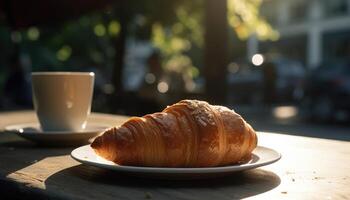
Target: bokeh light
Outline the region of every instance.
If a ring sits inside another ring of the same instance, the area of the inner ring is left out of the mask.
[[[117,36],[119,34],[120,30],[120,25],[118,21],[111,21],[108,26],[108,31],[109,35],[113,36]]]
[[[252,61],[253,65],[258,66],[262,65],[264,61],[264,59],[263,55],[259,54],[256,54],[252,57]]]
[[[149,84],[153,84],[156,80],[156,78],[154,74],[152,73],[147,73],[145,76],[145,82]]]
[[[68,45],[63,45],[65,46],[61,46],[63,47],[59,49],[56,54],[56,58],[61,61],[65,61],[68,60],[72,53],[72,48]]]
[[[157,88],[160,93],[165,93],[169,90],[169,86],[168,83],[167,83],[163,81],[162,81],[158,83]]]
[[[14,43],[18,43],[22,41],[22,36],[20,32],[18,31],[13,31],[11,34],[11,39]]]
[[[103,92],[106,94],[113,94],[113,93],[115,90],[114,86],[111,84],[104,84],[102,88]]]
[[[227,68],[227,69],[230,73],[234,73],[233,74],[238,72],[239,70],[239,65],[236,63],[233,62],[229,64]]]
[[[103,36],[106,34],[106,29],[104,25],[102,24],[97,24],[96,26],[95,24],[94,30],[94,34],[95,32],[96,36],[102,37]]]
[[[28,39],[34,41],[38,40],[39,36],[40,38],[40,33],[39,29],[35,27],[32,27],[28,29],[27,33]]]
[[[196,83],[192,81],[188,81],[185,83],[185,87],[188,92],[193,92],[196,88]]]

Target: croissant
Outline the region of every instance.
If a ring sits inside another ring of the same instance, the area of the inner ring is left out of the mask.
[[[147,115],[140,117],[133,117],[119,127],[114,127],[106,131],[94,140],[91,146],[98,155],[106,159],[114,162],[120,165],[139,166],[166,167],[206,167],[221,166],[243,162],[250,159],[251,153],[257,145],[257,137],[255,132],[251,126],[239,115],[232,110],[222,106],[215,106],[203,101],[193,100],[183,100],[173,105],[169,106],[161,112]]]

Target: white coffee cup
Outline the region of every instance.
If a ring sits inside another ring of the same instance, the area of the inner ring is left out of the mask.
[[[90,115],[94,83],[94,73],[90,72],[32,72],[32,83],[34,107],[42,129],[46,131],[80,131],[86,128],[87,118]]]

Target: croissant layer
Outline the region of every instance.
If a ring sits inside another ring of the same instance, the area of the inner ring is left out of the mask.
[[[193,100],[183,100],[173,105],[169,106],[161,112],[146,115],[142,117],[133,117],[119,127],[114,127],[106,131],[100,136],[95,139],[91,146],[98,155],[121,165],[164,167],[206,167],[221,166],[243,162],[250,158],[251,153],[257,145],[257,137],[255,132],[251,126],[239,115],[232,110],[222,106],[215,106],[203,101]]]

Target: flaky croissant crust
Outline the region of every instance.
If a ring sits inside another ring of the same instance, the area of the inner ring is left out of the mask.
[[[169,106],[161,112],[147,115],[140,117],[132,117],[120,127],[114,127],[106,131],[100,136],[95,139],[91,146],[98,155],[121,165],[163,167],[203,167],[222,166],[241,162],[250,158],[251,153],[257,145],[257,137],[255,132],[251,126],[239,115],[232,110],[222,106],[211,105],[204,101],[192,100],[183,100],[173,105]]]

